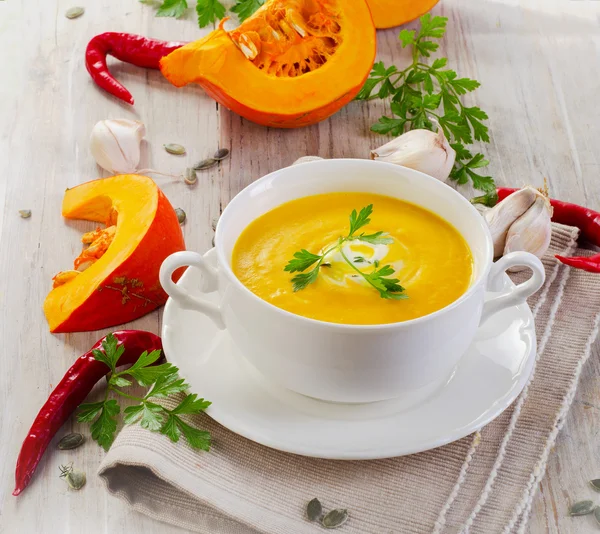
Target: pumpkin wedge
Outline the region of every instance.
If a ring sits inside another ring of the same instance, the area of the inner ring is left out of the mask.
[[[163,193],[150,178],[138,175],[120,175],[84,183],[65,192],[61,214],[68,219],[82,219],[106,224],[106,228],[84,234],[82,241],[89,245],[74,262],[74,269],[60,273],[54,277],[54,287],[44,302],[44,310],[51,332],[67,332],[95,330],[128,322],[148,313],[164,303],[168,297],[160,286],[158,275],[161,263],[171,253],[185,249],[182,232],[173,208]]]
[[[389,28],[401,25],[411,21],[430,11],[440,0],[367,0],[376,28],[380,29]]]
[[[233,31],[227,32],[221,23],[220,27],[204,38],[174,50],[160,60],[160,71],[177,88],[194,82],[200,84],[210,96],[234,112],[254,122],[267,126],[289,128],[309,125],[327,118],[353,99],[363,85],[373,65],[376,49],[375,29],[366,0],[267,0],[265,4]]]

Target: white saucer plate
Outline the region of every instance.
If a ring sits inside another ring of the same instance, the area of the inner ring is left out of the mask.
[[[455,441],[481,428],[503,412],[519,394],[528,380],[534,364],[536,349],[534,323],[531,311],[525,304],[502,310],[481,326],[470,348],[462,358],[447,382],[434,390],[405,393],[398,399],[366,404],[342,404],[330,403],[302,396],[267,381],[244,357],[225,330],[218,330],[210,319],[198,312],[185,310],[170,298],[164,309],[162,335],[166,358],[180,368],[180,373],[189,383],[192,391],[213,402],[206,413],[226,428],[253,441],[278,450],[312,457],[349,460],[387,458],[420,452]],[[217,293],[202,293],[202,275],[198,269],[189,267],[178,283],[192,294],[201,295],[216,303],[220,300]],[[513,284],[507,276],[504,284]],[[208,256],[214,261],[214,253]]]

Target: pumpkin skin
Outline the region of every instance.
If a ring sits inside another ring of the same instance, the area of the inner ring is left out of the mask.
[[[74,278],[52,290],[44,301],[44,310],[51,332],[68,332],[96,330],[131,321],[144,315],[165,303],[167,296],[160,285],[158,276],[161,263],[169,254],[185,249],[182,231],[173,208],[162,192],[150,178],[138,175],[119,175],[91,181],[67,190],[63,199],[62,214],[65,218],[105,222],[115,209],[118,215],[114,239],[102,257]]]
[[[232,32],[225,31],[223,25],[201,40],[185,45],[162,58],[160,62],[161,73],[177,88],[194,82],[200,84],[210,96],[232,111],[258,124],[282,128],[292,128],[310,125],[327,118],[353,99],[364,84],[374,62],[376,50],[375,28],[365,0],[269,0]]]
[[[430,11],[440,0],[367,0],[376,28],[381,29],[389,28],[401,25],[411,21]]]

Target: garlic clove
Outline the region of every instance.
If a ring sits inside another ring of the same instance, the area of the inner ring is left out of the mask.
[[[370,155],[372,159],[396,164],[423,172],[443,182],[447,180],[454,164],[456,154],[444,135],[443,131],[440,127],[436,133],[425,129],[417,129],[408,131],[397,138],[372,151]]]
[[[516,251],[525,251],[531,253],[541,259],[546,252],[550,244],[552,229],[551,225],[552,207],[548,199],[540,194],[526,212],[511,225],[507,233],[504,250],[504,254]]]
[[[139,165],[141,141],[147,132],[145,126],[141,121],[125,119],[109,119],[100,121],[92,129],[90,140],[90,150],[98,165],[108,171],[115,173],[134,173]]]
[[[504,200],[493,208],[486,211],[483,215],[491,233],[494,247],[494,257],[498,257],[502,255],[504,250],[508,231],[512,224],[528,210],[536,200],[536,198],[541,197],[541,193],[532,187],[525,187],[509,196]]]

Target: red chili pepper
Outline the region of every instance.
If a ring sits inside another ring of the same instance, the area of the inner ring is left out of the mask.
[[[600,213],[591,209],[582,206],[553,199],[550,199],[553,210],[552,221],[563,224],[579,228],[584,239],[593,245],[600,246]],[[564,264],[590,272],[595,273],[600,273],[600,253],[591,256],[573,257],[567,257],[556,255],[556,258]],[[498,200],[501,201],[518,189],[512,188],[497,188]]]
[[[111,55],[122,61],[146,68],[158,69],[160,59],[185,44],[184,42],[171,42],[156,40],[133,34],[111,32],[107,32],[94,36],[88,44],[86,50],[86,67],[92,78],[97,85],[111,94],[133,106],[134,100],[130,92],[112,76],[108,69],[106,59],[107,54]]]
[[[87,396],[98,381],[110,371],[107,365],[95,359],[92,351],[100,348],[105,338],[102,338],[87,352],[78,358],[52,392],[36,417],[24,441],[17,460],[15,477],[16,485],[13,495],[17,496],[26,488],[49,443],[60,428]],[[118,362],[118,366],[135,363],[143,351],[163,350],[160,337],[146,331],[126,330],[112,333],[125,349]]]

